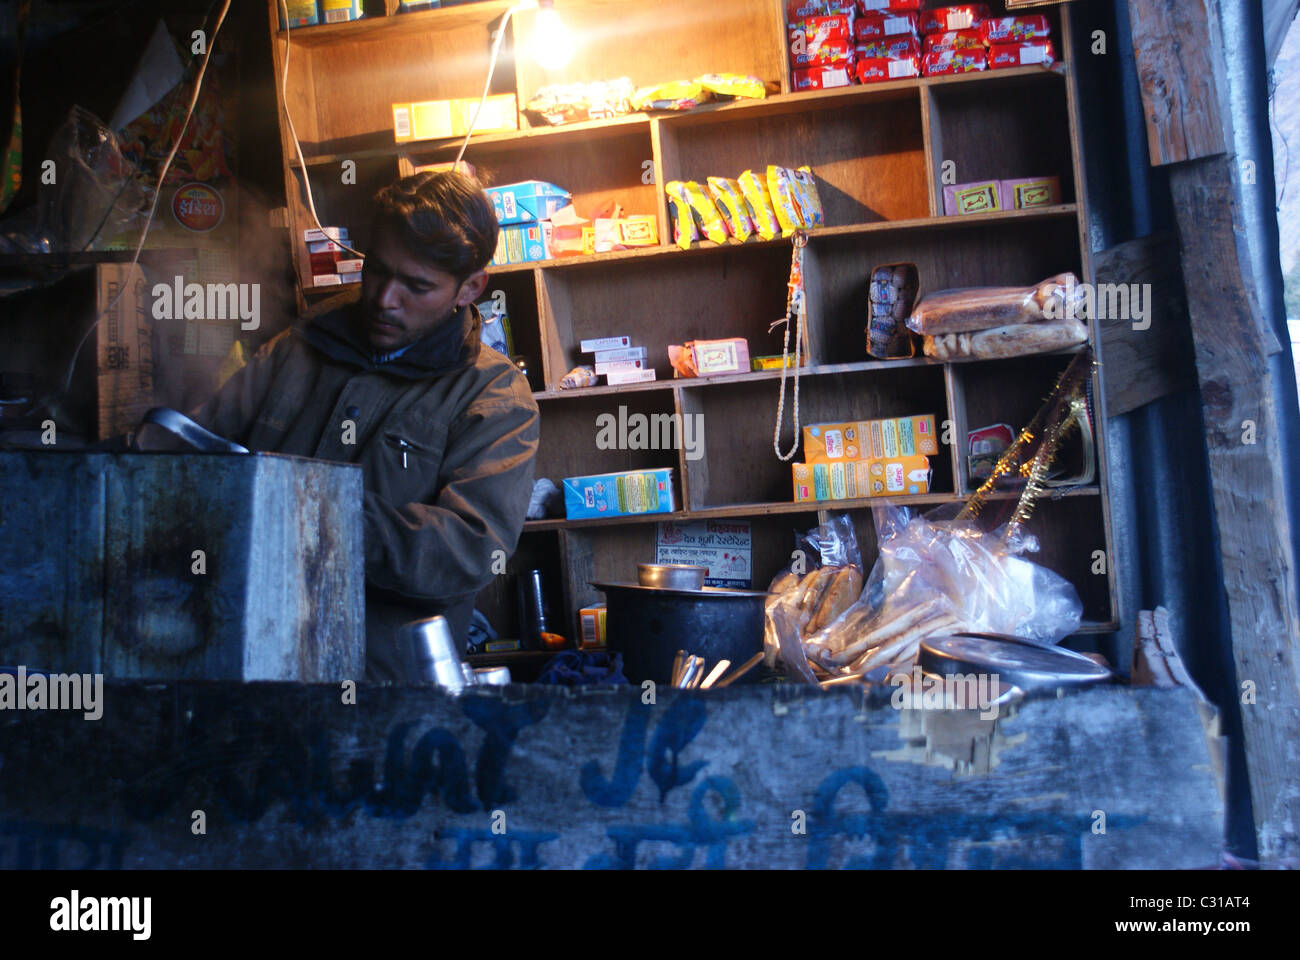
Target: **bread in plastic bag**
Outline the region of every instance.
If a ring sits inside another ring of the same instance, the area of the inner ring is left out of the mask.
[[[1011,325],[1075,316],[1084,301],[1084,292],[1073,273],[1066,272],[1049,278],[1031,287],[978,287],[949,289],[926,294],[916,305],[907,321],[907,326],[915,333],[927,336],[935,336],[984,330]]]

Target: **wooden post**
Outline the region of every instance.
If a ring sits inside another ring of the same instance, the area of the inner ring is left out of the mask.
[[[1183,257],[1183,272],[1204,415],[1213,496],[1226,591],[1259,856],[1265,862],[1300,856],[1300,793],[1295,780],[1300,758],[1300,682],[1296,679],[1298,635],[1291,525],[1281,464],[1289,454],[1280,445],[1269,356],[1281,348],[1255,300],[1243,230],[1235,159],[1226,153],[1233,139],[1224,104],[1224,64],[1215,0],[1130,0],[1130,20],[1153,165],[1167,164]]]

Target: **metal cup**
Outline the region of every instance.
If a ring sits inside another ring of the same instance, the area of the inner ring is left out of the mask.
[[[435,616],[427,619],[404,624],[398,630],[398,644],[410,650],[421,682],[436,684],[454,693],[460,693],[469,683],[452,633],[444,617]]]
[[[511,683],[511,675],[508,667],[501,666],[497,667],[480,668],[475,670],[477,684],[484,685],[507,685]]]

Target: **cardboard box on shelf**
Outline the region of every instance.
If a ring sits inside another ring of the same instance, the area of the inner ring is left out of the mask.
[[[569,192],[554,184],[536,180],[531,180],[487,188],[485,192],[490,200],[499,223],[503,226],[546,220],[570,203],[571,199]]]
[[[563,478],[563,485],[567,519],[612,517],[654,513],[671,513],[674,509],[672,478],[673,468]]]
[[[923,494],[929,492],[931,479],[930,465],[927,456],[916,455],[890,458],[843,460],[819,463],[796,463],[792,465],[793,497],[795,502],[820,501]]]
[[[604,351],[631,348],[630,337],[626,336],[613,336],[608,337],[580,340],[580,353],[594,353]]]
[[[874,459],[920,454],[930,456],[938,453],[938,439],[935,432],[935,418],[932,414],[859,421],[848,421],[805,425],[802,430],[804,460],[808,464]]]
[[[391,104],[395,142],[401,143],[414,141],[462,137],[468,132],[479,104],[479,97],[454,100],[437,100],[414,102],[395,102]],[[473,129],[475,134],[518,131],[517,101],[514,94],[490,95],[483,105]]]
[[[579,649],[603,649],[606,645],[606,603],[599,603],[581,609],[579,613],[580,632]]]

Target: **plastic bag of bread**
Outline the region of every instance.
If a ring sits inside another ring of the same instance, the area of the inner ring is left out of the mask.
[[[889,672],[907,672],[925,638],[966,631],[1015,635],[1051,644],[1078,630],[1083,609],[1075,587],[1055,573],[1020,556],[1038,550],[1032,535],[1010,540],[999,530],[987,533],[974,522],[955,519],[960,503],[937,508],[924,515],[912,515],[906,508],[880,507],[874,511],[880,553],[859,601],[824,629],[804,635],[804,650],[810,669],[823,683],[855,679],[882,680]]]
[[[985,330],[923,337],[923,350],[926,356],[943,361],[971,359],[989,360],[1047,352],[1081,344],[1087,340],[1088,330],[1084,322],[1077,319],[1061,319],[1003,326]]]
[[[925,295],[916,305],[907,321],[907,326],[915,333],[927,336],[935,336],[984,330],[1012,325],[1038,322],[1046,319],[1076,317],[1080,315],[1085,296],[1074,275],[1067,272],[1049,278],[1031,287],[980,287],[943,290]]]

